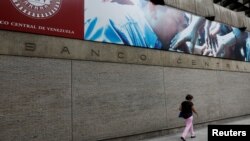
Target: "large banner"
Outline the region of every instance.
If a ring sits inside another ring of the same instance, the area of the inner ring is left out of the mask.
[[[205,18],[196,16],[167,6],[155,5],[148,0],[85,0],[85,29],[84,38],[88,40],[126,45],[172,51],[208,56],[224,58],[246,61],[250,61],[250,40],[248,32],[242,32],[238,29],[227,25],[207,20]]]
[[[0,29],[33,33],[57,36],[102,42],[133,46],[138,47],[180,52],[205,56],[217,57],[245,61],[250,61],[250,36],[248,32],[243,32],[237,28],[232,27],[224,24],[209,21],[202,17],[196,16],[189,13],[166,6],[158,5],[153,4],[150,0],[0,0]]]
[[[36,33],[40,34],[60,36],[65,37],[83,39],[83,0],[0,0],[0,29],[11,30],[16,31]]]

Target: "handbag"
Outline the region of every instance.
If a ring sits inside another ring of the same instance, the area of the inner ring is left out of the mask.
[[[178,117],[181,118],[183,118],[183,114],[184,113],[180,112]]]

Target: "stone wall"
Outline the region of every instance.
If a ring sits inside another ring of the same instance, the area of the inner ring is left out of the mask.
[[[250,114],[249,95],[250,88],[249,87],[250,77],[248,73],[178,68],[127,64],[109,63],[86,61],[34,58],[10,56],[0,56],[0,73],[1,105],[0,139],[6,141],[17,141],[32,140],[37,141],[48,140],[69,141],[73,139],[75,141],[91,141],[132,135],[175,128],[183,126],[183,121],[177,117],[179,104],[184,98],[187,93],[194,95],[194,102],[200,117],[195,119],[195,123],[209,122],[211,121]]]
[[[194,120],[196,124],[246,115],[250,115],[250,104],[249,85],[250,79],[248,63],[229,60],[212,58],[154,50],[135,48],[76,40],[20,33],[1,31],[0,66],[0,88],[1,92],[0,107],[0,140],[7,141],[90,141],[101,140],[134,135],[142,135],[151,132],[158,132],[183,126],[183,120],[178,118],[178,108],[187,93],[194,95],[194,104],[200,116]],[[205,65],[204,60],[210,64]]]

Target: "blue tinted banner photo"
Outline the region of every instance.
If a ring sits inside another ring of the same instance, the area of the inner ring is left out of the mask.
[[[155,5],[147,0],[85,0],[84,15],[85,16],[84,23],[84,39],[87,40],[102,42],[118,44],[131,46],[156,49],[179,52],[207,56],[231,59],[243,61],[250,61],[250,38],[248,32],[243,32],[237,28],[232,27],[227,25],[207,20],[205,18],[196,16],[167,6],[159,5]]]
[[[237,28],[216,22],[212,22],[202,17],[196,16],[186,12],[163,5],[156,5],[147,0],[62,0],[58,0],[54,1],[50,0],[2,0],[0,3],[0,30],[7,30],[32,33],[70,38],[125,45],[137,47],[155,49],[207,56],[223,58],[244,61],[250,61],[250,41],[249,32],[243,32]]]

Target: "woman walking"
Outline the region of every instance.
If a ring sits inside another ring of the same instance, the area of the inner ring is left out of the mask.
[[[193,111],[198,117],[198,114],[195,109],[194,106],[194,104],[192,102],[193,96],[189,94],[186,97],[186,101],[184,101],[182,102],[180,107],[179,109],[181,113],[180,115],[185,119],[185,128],[182,134],[181,139],[182,141],[186,141],[186,137],[189,132],[191,133],[191,138],[195,138],[196,137],[195,134],[193,127]]]

